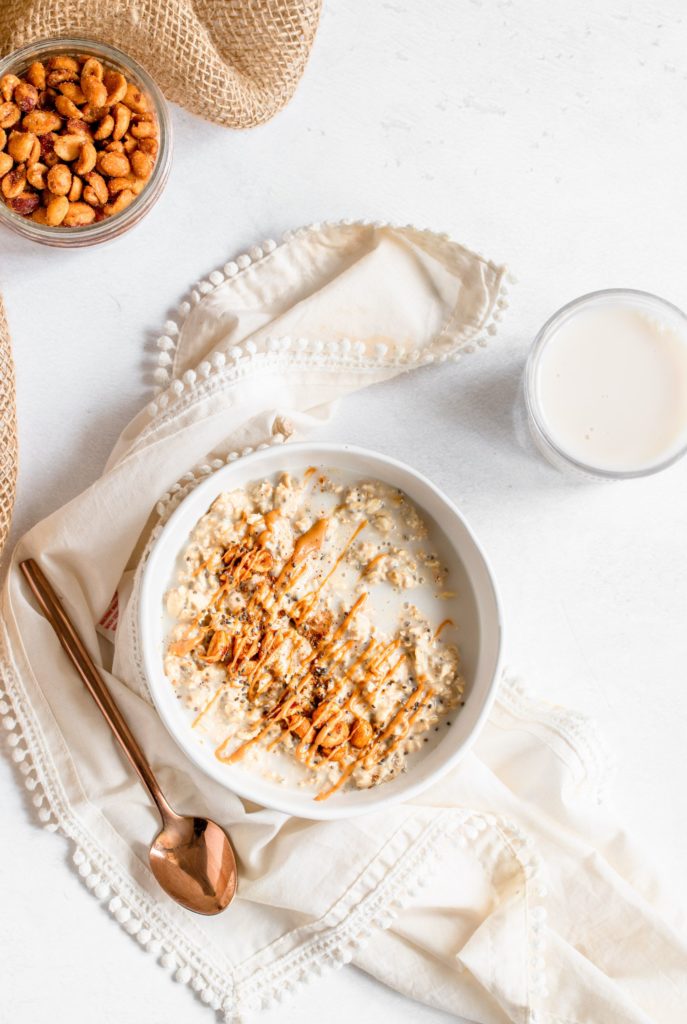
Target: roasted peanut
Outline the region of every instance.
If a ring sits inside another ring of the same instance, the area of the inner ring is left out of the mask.
[[[99,171],[104,174],[111,177],[122,177],[130,173],[130,165],[129,160],[123,153],[115,152],[104,152],[98,156],[96,165]]]
[[[7,200],[7,204],[13,211],[22,215],[27,216],[34,212],[38,207],[40,201],[38,195],[34,192],[26,192],[26,191],[15,197],[12,197]]]
[[[27,168],[27,180],[30,185],[37,190],[43,190],[46,186],[46,177],[48,168],[43,162],[37,162]]]
[[[37,90],[42,91],[46,86],[46,71],[44,65],[39,61],[34,61],[27,70],[26,76],[30,84],[32,84]]]
[[[86,102],[86,98],[78,84],[73,82],[66,82],[60,86],[60,93],[77,105],[81,105]]]
[[[143,113],[147,111],[147,100],[143,93],[135,86],[131,83],[129,83],[124,97],[122,102],[133,111],[137,113]]]
[[[125,153],[125,147],[123,141],[110,141],[104,147],[106,152]]]
[[[93,76],[99,81],[103,82],[104,74],[104,69],[101,63],[98,59],[91,57],[87,57],[84,62],[81,68],[81,77]]]
[[[369,722],[359,718],[353,727],[350,737],[350,743],[355,747],[360,749],[366,747],[374,736],[373,729]]]
[[[104,206],[110,198],[107,185],[104,178],[96,172],[90,172],[84,176],[87,184],[84,190],[84,200],[92,206]]]
[[[24,132],[12,131],[6,148],[16,163],[23,163],[27,161],[32,152],[33,146],[37,139],[33,133],[29,132]]]
[[[46,210],[46,222],[51,226],[56,226],[62,223],[69,210],[69,201],[66,196],[56,196],[47,203]]]
[[[321,732],[318,744],[325,749],[336,747],[347,740],[349,735],[349,729],[344,719],[339,719],[330,724],[326,723]]]
[[[153,122],[142,121],[135,124],[131,125],[130,130],[131,135],[135,138],[138,139],[150,138],[156,135],[156,128]]]
[[[25,82],[20,82],[15,89],[14,94],[14,101],[23,113],[27,113],[34,109],[38,104],[39,96],[38,90],[32,84]]]
[[[91,124],[101,119],[107,112],[107,108],[103,107],[97,107],[87,103],[81,108],[81,117],[86,123]]]
[[[34,141],[29,155],[26,162],[29,167],[39,160],[41,155],[41,146],[38,137],[34,137]]]
[[[69,162],[75,160],[80,154],[84,141],[84,136],[78,133],[73,135],[61,135],[55,141],[54,150],[60,159]]]
[[[75,58],[68,55],[61,54],[52,57],[48,59],[47,66],[50,71],[57,70],[67,70],[72,72],[78,74],[80,69],[78,61]]]
[[[115,122],[113,116],[109,114],[103,118],[98,127],[93,134],[95,140],[101,141],[111,136],[114,128]]]
[[[138,140],[135,139],[129,136],[125,136],[125,138],[123,141],[123,150],[126,154],[130,156],[138,147]]]
[[[116,214],[127,208],[135,198],[134,192],[129,190],[123,190],[117,194],[117,197],[105,207],[105,211],[108,216],[111,216]]]
[[[69,208],[62,223],[66,226],[70,227],[77,226],[83,226],[93,222],[95,218],[95,213],[92,207],[85,203],[81,202],[69,204]]]
[[[58,113],[67,118],[80,118],[80,110],[73,101],[64,95],[60,94],[55,98],[55,107]]]
[[[107,105],[110,106],[120,102],[126,95],[128,83],[124,76],[120,73],[115,71],[109,71],[104,75],[103,82],[107,90]]]
[[[26,184],[26,173],[23,165],[18,165],[5,174],[0,185],[0,189],[6,199],[14,198],[20,195],[24,191]]]
[[[66,127],[68,134],[78,134],[86,136],[88,139],[92,138],[91,131],[87,123],[80,118],[74,117],[67,118]]]
[[[129,108],[120,103],[115,107],[114,114],[114,122],[113,138],[117,140],[121,139],[128,130],[131,119],[131,112]]]
[[[75,173],[83,176],[92,171],[95,166],[97,156],[95,146],[89,141],[85,141],[82,147],[77,161],[74,166]]]
[[[13,160],[9,153],[4,152],[0,152],[0,178],[2,178],[9,172],[13,165]]]
[[[47,212],[45,208],[40,205],[31,215],[31,219],[35,222],[41,224],[47,224]]]
[[[153,161],[151,156],[147,154],[137,150],[130,156],[131,167],[135,176],[141,179],[147,179],[152,172],[153,166]]]
[[[157,154],[159,146],[156,138],[148,138],[146,139],[142,139],[138,141],[138,148],[143,152],[154,156]]]
[[[0,95],[4,101],[8,102],[12,100],[13,98],[15,88],[20,84],[20,80],[15,74],[5,74],[0,80]]]
[[[0,104],[0,128],[6,129],[12,127],[18,122],[21,113],[19,107],[13,103],[9,101]]]
[[[95,108],[100,108],[106,106],[107,96],[107,91],[105,86],[101,80],[91,74],[82,74],[81,81],[81,88],[85,96],[88,103]]]
[[[83,190],[83,182],[81,178],[76,175],[73,175],[70,189],[67,197],[70,203],[74,203],[81,199]]]
[[[62,126],[62,120],[58,115],[50,111],[44,110],[35,110],[25,115],[22,123],[25,129],[34,133],[40,136],[50,132],[55,132]]]
[[[7,140],[7,134],[4,129],[0,129],[0,151],[4,150]]]
[[[50,169],[47,175],[47,186],[54,195],[62,195],[66,196],[70,190],[72,181],[72,174],[69,168],[65,164],[59,163]]]
[[[132,174],[125,177],[108,178],[107,185],[110,195],[115,195],[123,190],[132,190],[137,179]]]
[[[48,72],[46,78],[46,83],[49,88],[57,88],[65,82],[78,82],[78,73],[67,69],[53,70]]]

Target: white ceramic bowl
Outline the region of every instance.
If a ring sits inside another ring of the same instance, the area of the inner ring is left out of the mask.
[[[164,724],[187,756],[212,778],[244,798],[265,806],[310,819],[337,819],[377,810],[395,802],[410,799],[442,776],[459,761],[473,743],[491,708],[498,680],[502,645],[502,621],[500,604],[493,576],[481,547],[455,506],[430,481],[407,465],[377,453],[346,445],[295,443],[258,452],[220,469],[188,495],[169,519],[150,554],[143,576],[139,624],[144,663],[153,699]],[[217,761],[211,748],[200,744],[191,730],[188,718],[163,670],[166,624],[162,597],[172,585],[176,559],[187,543],[190,532],[218,494],[280,471],[299,474],[312,465],[330,467],[364,478],[375,478],[402,489],[439,530],[452,588],[458,592],[457,607],[462,666],[466,684],[465,706],[452,719],[452,728],[444,730],[438,742],[412,756],[405,773],[372,789],[337,792],[326,801],[316,802],[310,789],[278,784],[239,764],[228,765]]]

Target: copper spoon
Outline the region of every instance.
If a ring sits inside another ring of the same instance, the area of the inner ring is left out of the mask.
[[[225,909],[234,897],[237,883],[236,863],[230,840],[221,827],[213,821],[205,818],[178,815],[168,804],[146,758],[48,580],[33,559],[21,562],[20,568],[65,651],[91,694],[139,778],[148,791],[161,816],[163,827],[151,845],[149,853],[150,866],[159,884],[170,897],[189,910],[206,915],[214,915]]]

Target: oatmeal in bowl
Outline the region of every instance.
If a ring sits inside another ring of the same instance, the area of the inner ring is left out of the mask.
[[[165,526],[146,567],[141,598],[141,622],[144,657],[153,697],[165,724],[193,761],[229,788],[258,802],[307,817],[337,817],[362,812],[414,793],[441,775],[467,747],[490,704],[500,649],[500,620],[491,578],[478,547],[453,508],[428,482],[401,464],[350,447],[289,445],[289,449],[268,450],[226,467],[190,494]],[[448,513],[446,524],[461,526],[461,557],[440,518]]]

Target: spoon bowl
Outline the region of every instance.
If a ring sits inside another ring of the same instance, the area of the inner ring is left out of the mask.
[[[189,910],[206,915],[214,915],[225,909],[234,897],[237,881],[236,862],[230,842],[221,827],[211,820],[200,817],[166,816],[163,828],[151,844],[149,855],[150,867],[159,884],[170,897]]]

